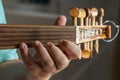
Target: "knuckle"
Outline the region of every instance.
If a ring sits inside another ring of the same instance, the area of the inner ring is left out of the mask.
[[[55,66],[53,61],[50,61],[46,62],[47,66],[51,68]]]
[[[81,53],[77,53],[73,55],[75,59],[76,58],[79,58],[81,55]]]
[[[82,53],[80,48],[78,46],[74,55],[76,58],[80,57]]]
[[[73,59],[80,58],[82,52],[81,51],[80,47],[77,45],[75,45],[73,49],[72,47],[70,50],[70,53],[68,54],[72,54],[70,56],[70,59]]]
[[[51,73],[51,72],[55,72],[56,70],[56,68],[54,62],[50,61],[46,62],[46,63],[43,67],[45,71]]]
[[[63,43],[65,47],[68,47],[70,43],[68,42],[70,41],[64,40]]]
[[[60,64],[57,64],[57,69],[62,69],[68,66],[69,62],[69,60],[65,59],[63,59],[63,60],[58,63]]]
[[[69,42],[66,40],[60,40],[59,45],[60,46],[64,46],[64,47],[68,46]]]

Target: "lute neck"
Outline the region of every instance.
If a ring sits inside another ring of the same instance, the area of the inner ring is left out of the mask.
[[[20,43],[24,42],[27,43],[28,46],[31,47],[33,42],[36,40],[40,40],[42,43],[49,42],[57,43],[59,40],[63,39],[72,40],[70,41],[75,41],[76,39],[76,28],[73,26],[49,26],[33,25],[0,25],[0,49],[18,48]]]

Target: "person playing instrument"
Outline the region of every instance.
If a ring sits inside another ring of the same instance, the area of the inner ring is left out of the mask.
[[[81,58],[81,51],[79,47],[80,46],[78,46],[72,42],[67,40],[60,40],[57,45],[56,45],[51,42],[45,42],[47,43],[43,45],[40,41],[35,41],[33,45],[33,47],[35,50],[36,51],[35,56],[31,57],[27,46],[26,43],[21,43],[19,49],[20,49],[20,53],[28,71],[28,80],[48,80],[55,74],[59,72],[68,66],[71,60]],[[3,62],[9,60],[13,60],[18,59],[18,55],[17,54],[16,49],[10,49],[6,50],[0,50],[0,55],[1,59],[0,61]],[[6,24],[6,22],[4,12],[2,5],[2,0],[0,0],[0,8],[1,18],[0,23],[2,24]],[[55,25],[62,25],[62,26],[66,24],[66,17],[64,16],[59,16],[55,23]],[[6,57],[7,56],[9,57]]]

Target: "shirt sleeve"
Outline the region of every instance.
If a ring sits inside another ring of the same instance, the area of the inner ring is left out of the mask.
[[[0,0],[0,24],[6,24],[7,23],[6,20],[3,7],[2,2],[2,0]]]
[[[5,50],[0,50],[0,63],[10,60],[14,60],[19,58],[18,57],[17,50],[15,49],[7,49]],[[7,23],[6,20],[4,11],[3,7],[2,0],[0,0],[0,24],[6,24]]]

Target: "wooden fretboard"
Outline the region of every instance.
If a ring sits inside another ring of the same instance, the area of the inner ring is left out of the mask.
[[[32,41],[39,40],[43,43],[46,42],[51,42],[55,43],[59,41],[61,39],[65,39],[73,41],[75,41],[76,37],[76,28],[73,26],[48,26],[32,25],[0,25],[0,49],[14,48],[18,48],[19,44],[22,42],[28,43],[26,44],[30,47],[32,46],[30,45],[34,42]]]

